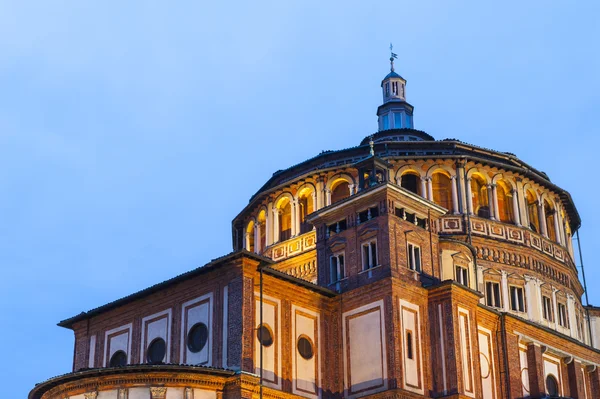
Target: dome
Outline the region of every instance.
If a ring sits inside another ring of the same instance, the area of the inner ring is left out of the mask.
[[[386,75],[384,79],[382,81],[382,85],[385,80],[393,78],[398,78],[403,80],[405,79],[394,71],[392,71],[387,75]]]

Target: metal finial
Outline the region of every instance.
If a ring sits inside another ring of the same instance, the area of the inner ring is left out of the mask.
[[[391,71],[394,72],[394,59],[397,59],[397,54],[393,53],[393,45],[394,44],[390,43],[390,57]]]
[[[374,146],[373,136],[371,136],[370,139],[369,143],[370,147],[370,155],[373,156],[375,155]]]

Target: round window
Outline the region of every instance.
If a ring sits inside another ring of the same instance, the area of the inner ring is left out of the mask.
[[[117,350],[111,357],[109,363],[109,367],[122,367],[126,365],[127,363],[127,356],[125,352],[121,350]]]
[[[257,338],[261,345],[267,347],[271,346],[273,343],[273,335],[271,330],[268,325],[264,324],[258,327],[257,332]]]
[[[558,390],[558,383],[556,379],[553,375],[548,375],[546,378],[546,386],[548,393],[548,395],[552,398],[557,398],[559,397]]]
[[[155,338],[148,347],[147,352],[147,362],[152,364],[161,363],[165,357],[166,353],[166,344],[163,338]]]
[[[188,331],[187,342],[187,346],[190,351],[194,353],[198,353],[206,346],[208,339],[208,330],[207,326],[203,323],[197,323]]]
[[[304,359],[309,360],[314,356],[313,346],[311,341],[308,337],[304,336],[300,336],[300,337],[297,342],[297,348],[299,353]]]

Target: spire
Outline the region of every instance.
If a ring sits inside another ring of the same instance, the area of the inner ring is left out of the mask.
[[[396,55],[393,51],[393,45],[394,44],[390,43],[390,68],[391,72],[394,72],[394,59],[397,59],[397,53]]]

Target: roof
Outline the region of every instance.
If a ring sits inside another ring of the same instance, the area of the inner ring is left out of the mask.
[[[405,80],[400,75],[393,71],[391,71],[383,80],[382,82],[390,78],[399,78]]]
[[[84,320],[150,295],[156,292],[189,279],[196,276],[204,274],[219,268],[224,265],[229,261],[243,257],[251,258],[260,262],[268,264],[274,263],[271,259],[261,256],[243,249],[215,259],[205,265],[184,273],[177,276],[154,285],[104,305],[64,320],[58,323],[59,327],[72,328],[73,324],[79,321]]]
[[[182,364],[168,363],[170,364],[137,364],[118,367],[94,368],[85,369],[57,376],[40,383],[36,384],[30,393],[27,399],[39,399],[49,390],[59,385],[85,378],[90,378],[118,374],[148,373],[157,372],[171,372],[194,373],[215,375],[219,375],[227,377],[235,375],[236,371],[221,368]]]

